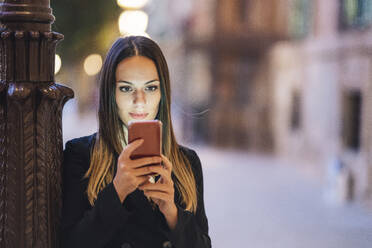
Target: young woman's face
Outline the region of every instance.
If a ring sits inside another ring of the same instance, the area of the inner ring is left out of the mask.
[[[157,114],[161,97],[160,84],[159,78],[155,64],[151,59],[143,56],[132,56],[134,57],[127,58],[123,60],[118,64],[115,75],[116,77],[116,87],[115,96],[120,118],[125,124],[127,127],[130,120],[154,120]]]

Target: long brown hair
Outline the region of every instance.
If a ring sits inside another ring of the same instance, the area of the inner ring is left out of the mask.
[[[144,56],[150,59],[155,63],[159,77],[160,82],[161,96],[158,113],[156,119],[162,121],[163,125],[163,144],[162,151],[165,156],[169,158],[173,165],[173,173],[176,179],[174,183],[180,193],[182,203],[184,204],[186,209],[192,212],[196,212],[197,202],[197,196],[195,178],[190,163],[186,157],[179,149],[173,130],[171,118],[171,109],[170,105],[171,99],[170,81],[167,63],[159,46],[151,39],[141,36],[129,36],[124,38],[120,38],[113,44],[106,57],[102,68],[99,81],[100,85],[99,107],[98,112],[99,128],[92,151],[90,164],[90,168],[83,178],[89,178],[87,192],[89,202],[93,206],[99,192],[108,184],[113,180],[115,158],[123,149],[122,140],[125,144],[125,135],[122,126],[124,124],[119,117],[115,96],[116,81],[115,74],[117,66],[123,59],[134,56]]]

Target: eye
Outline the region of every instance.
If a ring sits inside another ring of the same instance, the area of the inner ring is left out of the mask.
[[[154,85],[146,87],[146,91],[155,91],[159,88],[158,87],[157,85]]]
[[[128,86],[123,86],[119,87],[119,90],[123,92],[131,92],[132,91],[132,87]]]

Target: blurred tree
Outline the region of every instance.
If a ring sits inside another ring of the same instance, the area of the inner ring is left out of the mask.
[[[88,0],[66,0],[62,1],[52,0],[51,5],[56,20],[52,27],[53,31],[61,33],[65,36],[64,41],[57,46],[57,53],[62,55],[63,62],[74,62],[91,53],[104,53],[116,37],[120,35],[117,22],[119,16],[122,10],[116,3],[116,1]]]

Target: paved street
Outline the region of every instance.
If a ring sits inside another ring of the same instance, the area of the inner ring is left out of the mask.
[[[354,204],[341,206],[332,206],[325,204],[323,197],[323,184],[297,167],[291,167],[284,165],[273,159],[250,155],[239,152],[201,148],[197,150],[202,161],[205,180],[205,193],[206,209],[209,220],[210,234],[214,248],[236,247],[271,248],[357,248],[372,248],[372,213]]]

